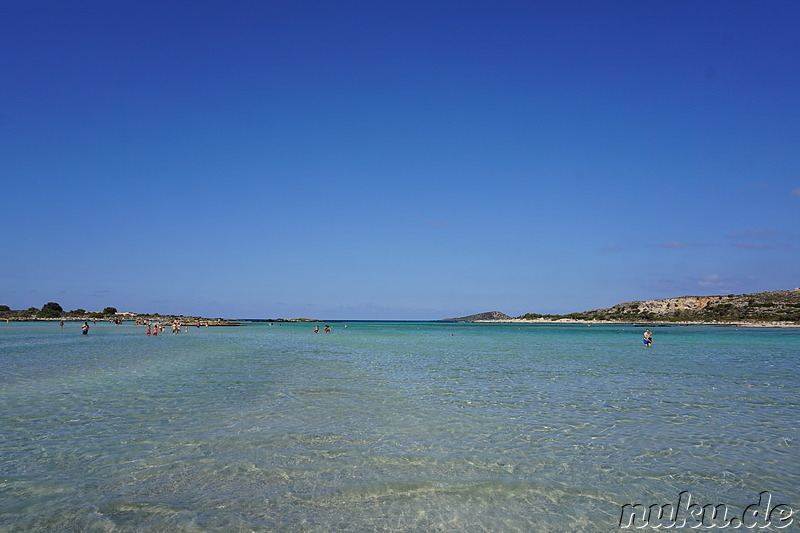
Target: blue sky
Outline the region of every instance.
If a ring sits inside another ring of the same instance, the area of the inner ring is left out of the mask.
[[[695,295],[755,292],[800,287],[800,3],[787,1],[569,2],[444,1],[76,2],[12,1],[0,3],[0,213],[0,304],[22,309],[56,300],[64,307],[236,317],[310,317],[332,319],[436,319],[497,309],[514,316],[529,312],[564,313],[610,306],[621,301]]]

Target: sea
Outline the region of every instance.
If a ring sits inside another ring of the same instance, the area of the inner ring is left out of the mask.
[[[313,333],[314,323],[243,322],[238,327],[191,327],[182,333],[145,336],[145,327],[97,322],[84,337],[76,322],[0,322],[0,532],[610,532],[641,529],[800,531],[800,329],[651,325],[653,346],[642,345],[643,327],[628,325],[453,324],[430,322],[330,322],[331,333]]]

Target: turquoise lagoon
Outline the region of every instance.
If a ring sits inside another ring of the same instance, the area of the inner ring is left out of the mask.
[[[313,334],[313,323],[250,323],[239,327],[193,328],[186,333],[146,337],[143,327],[97,323],[84,338],[77,323],[0,323],[0,531],[175,531],[180,532],[321,531],[619,531],[623,505],[675,503],[683,492],[700,504],[724,504],[735,514],[759,501],[759,494],[768,490],[772,502],[794,510],[794,521],[780,531],[796,531],[800,522],[800,329],[709,327],[656,327],[651,349],[641,345],[642,328],[627,326],[487,325],[357,322],[332,324],[332,334]]]

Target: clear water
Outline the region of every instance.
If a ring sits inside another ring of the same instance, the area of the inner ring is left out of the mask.
[[[747,329],[700,327],[654,328],[654,347],[641,346],[642,329],[629,326],[520,326],[366,323],[332,324],[333,334],[313,334],[311,324],[257,324],[226,328],[191,328],[187,334],[146,337],[141,326],[98,324],[84,338],[75,323],[0,323],[0,531],[243,531],[618,531],[621,505],[674,503],[680,491],[690,491],[696,501],[745,508],[763,491],[800,512],[800,329]]]

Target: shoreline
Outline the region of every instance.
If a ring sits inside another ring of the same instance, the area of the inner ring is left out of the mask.
[[[520,324],[562,324],[585,325],[589,326],[594,325],[628,325],[636,327],[645,326],[715,326],[724,327],[785,328],[800,328],[800,323],[774,322],[736,321],[643,321],[639,322],[604,320],[583,320],[563,318],[553,320],[543,319],[521,319],[513,318],[504,320],[478,320],[464,323]]]
[[[528,319],[510,318],[511,319],[461,321],[425,320],[417,321],[446,324],[476,324],[541,325],[585,325],[589,328],[593,325],[613,325],[639,327],[704,326],[727,327],[768,328],[800,328],[800,324],[783,322],[725,321],[682,321],[678,322],[662,321],[643,321],[639,322],[604,320],[581,320],[569,318],[561,318],[553,320],[545,319]],[[365,322],[361,320],[346,320],[340,319],[330,320],[290,319],[271,320],[263,319],[255,319],[241,320],[219,318],[213,319],[167,315],[162,315],[157,318],[151,317],[128,318],[122,319],[122,323],[129,322],[136,324],[137,320],[156,321],[166,323],[177,319],[187,325],[200,322],[209,326],[237,326],[239,322],[263,323],[268,322],[296,322],[300,323],[323,322],[337,323],[342,322]],[[59,318],[9,317],[0,321],[13,322],[106,322],[113,323],[113,319],[104,318],[100,319],[67,317]],[[373,320],[378,323],[382,320]]]

